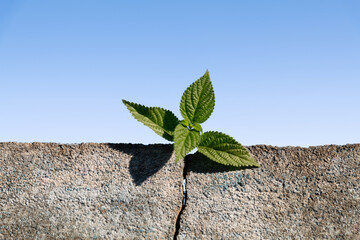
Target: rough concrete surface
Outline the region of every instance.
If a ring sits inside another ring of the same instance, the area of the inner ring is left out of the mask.
[[[182,175],[184,165],[180,162],[175,164],[172,145],[108,144],[0,143],[0,239],[172,239],[176,221],[182,202]],[[261,164],[261,168],[240,170],[217,164],[198,154],[190,155],[187,159],[187,204],[180,217],[179,239],[327,239],[360,239],[360,144],[340,146],[332,145],[306,148],[294,147],[251,146],[247,147],[256,160]]]
[[[211,163],[197,154],[190,156],[188,161],[187,188],[188,193],[187,204],[181,217],[180,228],[178,239],[188,240],[195,239],[344,239],[360,239],[360,144],[338,146],[332,145],[306,148],[292,147],[253,146],[247,148],[257,161],[261,164],[261,168],[238,171]]]
[[[181,186],[183,163],[175,164],[172,145],[170,145],[96,144],[15,143],[0,143],[0,239],[172,239],[174,234],[176,217],[181,206],[182,198]]]

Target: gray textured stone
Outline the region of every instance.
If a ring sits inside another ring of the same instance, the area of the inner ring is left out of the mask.
[[[172,239],[174,234],[176,217],[181,206],[182,198],[181,186],[183,163],[176,164],[172,155],[173,149],[170,145],[97,144],[14,143],[0,143],[0,239]]]
[[[175,164],[172,145],[92,144],[18,143],[0,143],[0,239],[173,239],[174,226],[182,201],[181,191],[183,163]],[[247,148],[262,166],[258,169],[237,170],[214,163],[197,154],[189,156],[187,189],[188,193],[187,205],[181,216],[178,239],[354,239],[360,239],[360,144],[340,146],[323,146],[306,148],[290,147],[253,146]]]
[[[337,146],[332,145],[306,148],[292,147],[253,146],[248,148],[256,160],[261,164],[261,168],[238,171],[214,164],[196,155],[190,157],[187,179],[188,179],[187,189],[188,193],[187,205],[182,214],[178,239],[314,239],[360,239],[360,144]]]

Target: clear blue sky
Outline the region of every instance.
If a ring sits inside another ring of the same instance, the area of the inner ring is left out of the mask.
[[[282,146],[307,146],[329,144],[360,143],[360,1],[355,0],[253,1],[247,0],[221,1],[121,1],[63,0],[59,1],[37,0],[0,0],[0,141],[77,143],[86,142],[142,143],[168,143],[132,117],[120,100],[124,99],[150,106],[160,106],[171,110],[180,118],[179,104],[183,91],[208,69],[214,86],[216,101],[215,110],[203,127],[204,131],[215,130],[229,134],[244,145],[264,144]]]

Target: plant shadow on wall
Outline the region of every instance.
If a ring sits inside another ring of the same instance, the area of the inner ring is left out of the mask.
[[[169,144],[153,144],[149,145],[137,144],[107,144],[110,148],[115,150],[121,152],[125,153],[131,156],[129,167],[129,171],[132,178],[136,186],[139,186],[150,177],[158,172],[168,161],[171,157],[173,150],[173,146]]]
[[[205,74],[193,83],[184,91],[180,103],[180,110],[183,120],[179,120],[172,111],[157,107],[147,107],[143,105],[123,100],[123,102],[135,119],[152,129],[157,134],[174,143],[175,161],[186,158],[187,154],[197,147],[199,155],[195,155],[201,159],[209,159],[225,167],[216,166],[217,170],[221,169],[225,170],[251,168],[260,166],[252,157],[248,151],[239,143],[235,139],[228,135],[217,131],[211,131],[203,132],[201,124],[207,120],[213,112],[215,105],[215,95],[208,70]],[[206,156],[206,158],[201,158],[199,154]],[[231,168],[225,166],[232,166]]]
[[[131,157],[129,165],[129,172],[136,186],[139,186],[156,173],[161,170],[170,159],[174,150],[173,145],[169,144],[153,144],[149,145],[137,144],[117,144],[107,143],[108,147],[117,151],[128,154]],[[187,165],[187,169],[189,172],[206,173],[217,173],[234,171],[246,169],[254,167],[237,167],[224,165],[210,160],[205,156],[197,151],[196,153],[187,155],[186,157]]]
[[[214,161],[211,161],[209,158],[202,154],[198,152],[195,152],[197,153],[187,155],[187,160],[188,169],[186,169],[190,172],[201,173],[218,173],[236,171],[255,168],[259,167],[249,166],[238,167],[234,166],[221,164]]]

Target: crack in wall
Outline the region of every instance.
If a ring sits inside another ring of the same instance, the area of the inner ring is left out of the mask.
[[[186,186],[187,182],[186,175],[187,177],[188,161],[188,156],[185,156],[184,161],[183,176],[182,187],[182,191],[183,195],[182,204],[180,209],[177,215],[175,226],[175,230],[173,239],[176,240],[179,233],[180,227],[181,217],[182,213],[186,206],[187,194]]]

